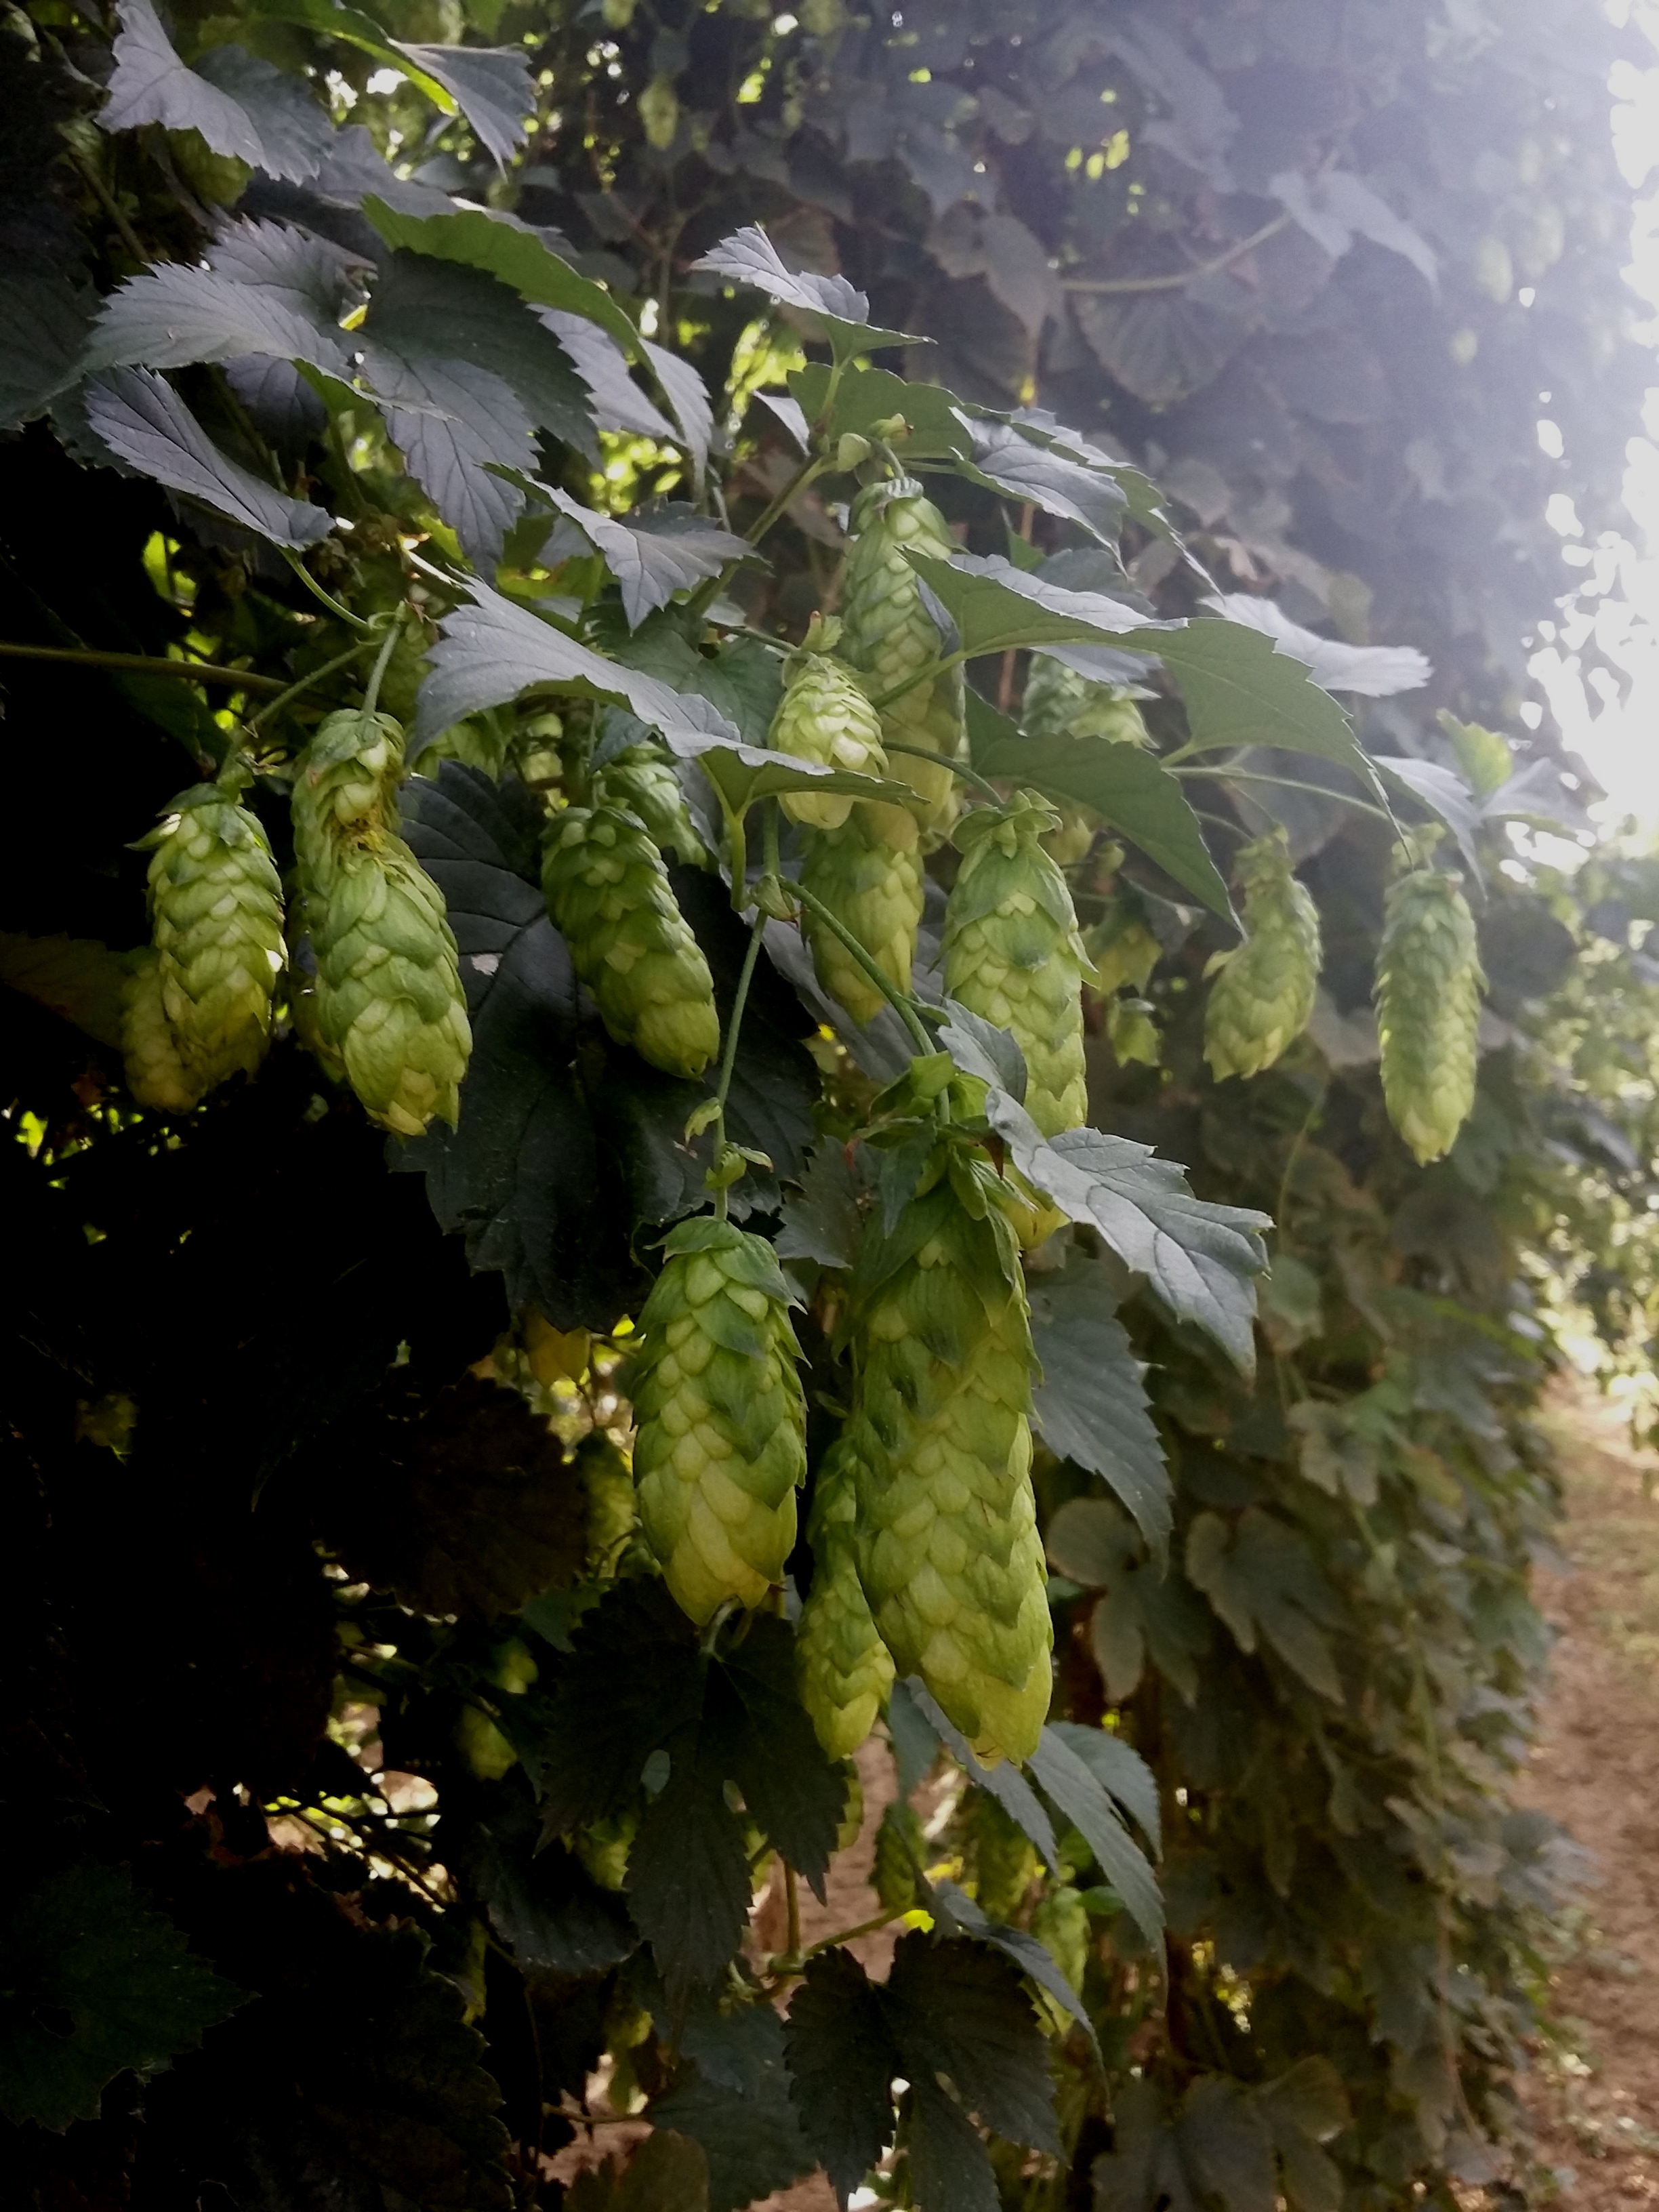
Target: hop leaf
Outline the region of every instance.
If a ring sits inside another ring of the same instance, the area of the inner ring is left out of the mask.
[[[878,1628],[900,1674],[918,1674],[945,1713],[986,1759],[1028,1757],[1038,1742],[1049,1702],[1052,1631],[1030,1476],[1031,1348],[1029,1315],[1012,1232],[1000,1211],[989,1165],[942,1173],[889,1231],[878,1218],[868,1224],[853,1276],[848,1326],[856,1369],[856,1408],[849,1433],[859,1460],[860,1574]]]
[[[901,808],[860,801],[841,828],[807,833],[801,868],[801,883],[833,913],[898,990],[908,991],[925,896],[916,823]],[[804,924],[819,981],[858,1022],[868,1023],[886,1002],[884,995],[835,933],[809,913]]]
[[[1448,1152],[1474,1102],[1480,999],[1485,980],[1478,959],[1474,924],[1456,875],[1424,866],[1401,876],[1389,889],[1377,969],[1376,994],[1383,1091],[1389,1117],[1421,1164]]]
[[[769,1243],[727,1223],[705,1217],[682,1223],[665,1243],[667,1261],[640,1316],[642,1344],[629,1384],[638,1425],[634,1461],[642,1528],[678,1605],[699,1626],[730,1598],[753,1607],[781,1577],[797,1534],[794,1491],[805,1474],[805,1407],[797,1367],[799,1350],[787,1312],[791,1294]]]
[[[544,846],[542,882],[550,915],[566,939],[576,970],[592,993],[609,1033],[654,1066],[682,1079],[696,1079],[720,1050],[720,1030],[708,964],[676,900],[660,852],[639,818],[612,805],[567,809],[549,824]]]
[[[296,1022],[340,1068],[372,1118],[401,1136],[419,1135],[435,1115],[454,1125],[471,1042],[455,946],[441,894],[397,831],[395,793],[404,759],[401,726],[391,717],[345,710],[325,718],[297,764],[292,807],[303,910],[316,966],[309,1005],[296,1006]]]
[[[879,718],[858,679],[830,654],[806,649],[793,656],[787,687],[767,740],[771,749],[826,766],[880,776],[888,773]],[[785,794],[780,803],[791,819],[823,830],[836,830],[846,823],[855,801],[846,793],[816,794],[804,792]]]
[[[1039,841],[1058,818],[1038,794],[1025,793],[1006,807],[975,807],[959,824],[955,839],[965,857],[947,903],[944,941],[946,993],[1014,1037],[1024,1054],[1028,1073],[1025,1108],[1046,1137],[1083,1124],[1087,1105],[1080,983],[1089,969],[1066,882]]]
[[[1286,836],[1281,828],[1246,848],[1238,855],[1237,870],[1244,891],[1245,943],[1224,957],[1210,992],[1206,1012],[1205,1055],[1218,1080],[1234,1074],[1249,1077],[1272,1066],[1304,1028],[1311,1014],[1322,957],[1320,921],[1312,897],[1291,872]]]
[[[808,1530],[815,1574],[798,1629],[796,1646],[802,1699],[828,1756],[848,1758],[866,1738],[893,1683],[892,1659],[878,1637],[858,1576],[855,1539],[857,1468],[849,1446],[844,1439],[832,1448],[817,1473]]]
[[[166,1113],[189,1113],[199,1100],[185,1069],[163,1006],[159,956],[152,946],[140,954],[124,988],[122,1044],[127,1086],[137,1103]]]
[[[149,872],[149,902],[161,1005],[190,1085],[200,1097],[240,1069],[251,1073],[261,1063],[269,1041],[274,983],[283,961],[282,898],[279,878],[260,823],[216,785],[203,782],[175,798],[162,824],[146,842],[154,848]]]
[[[850,520],[853,540],[846,572],[842,651],[848,662],[869,679],[870,691],[878,697],[908,681],[912,685],[880,714],[881,728],[890,742],[923,748],[940,757],[940,766],[896,752],[892,771],[911,783],[921,800],[922,829],[935,843],[948,834],[957,808],[957,780],[945,763],[960,757],[964,734],[964,695],[961,668],[951,668],[929,680],[910,681],[942,657],[940,633],[922,598],[920,580],[904,555],[912,550],[946,559],[958,550],[939,512],[913,483],[903,480],[866,487],[854,501]]]

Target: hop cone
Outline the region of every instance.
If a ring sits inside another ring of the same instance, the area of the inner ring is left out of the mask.
[[[544,833],[542,885],[552,918],[566,939],[576,971],[592,993],[609,1034],[669,1074],[695,1079],[720,1050],[720,1030],[708,962],[678,906],[659,850],[637,817],[604,804],[592,809],[570,807],[556,817]]]
[[[845,579],[843,655],[868,680],[871,695],[878,697],[942,658],[940,633],[923,603],[919,579],[904,556],[907,549],[946,559],[958,550],[939,511],[908,479],[897,483],[870,485],[858,495],[850,517],[853,537]],[[894,743],[921,747],[949,762],[960,754],[964,730],[963,673],[958,666],[914,684],[880,714],[885,738]],[[911,783],[922,803],[921,828],[935,841],[948,834],[957,811],[957,780],[949,769],[895,752],[891,772]]]
[[[787,1311],[790,1291],[769,1243],[725,1222],[703,1216],[677,1226],[663,1246],[668,1259],[640,1317],[642,1342],[629,1388],[639,1429],[633,1458],[644,1533],[678,1603],[699,1625],[729,1598],[753,1607],[781,1577],[797,1533],[794,1491],[805,1473],[805,1409],[796,1364],[799,1352]]]
[[[1051,1628],[1030,1474],[1031,1345],[1028,1310],[1012,1230],[999,1210],[990,1170],[944,1176],[908,1207],[890,1236],[878,1220],[868,1226],[853,1280],[849,1325],[857,1364],[857,1407],[850,1436],[860,1461],[860,1574],[878,1628],[901,1676],[918,1673],[945,1712],[985,1758],[1026,1757],[1036,1747],[1049,1704]]]
[[[826,1456],[817,1477],[808,1532],[814,1559],[813,1581],[798,1627],[796,1647],[803,1703],[812,1719],[826,1755],[832,1759],[848,1758],[867,1737],[894,1680],[891,1659],[876,1631],[859,1577],[856,1559],[856,1465],[844,1440]]]
[[[454,1125],[471,1042],[455,946],[441,894],[396,830],[395,791],[402,764],[402,729],[392,718],[348,710],[326,717],[298,763],[294,789],[294,823],[304,911],[317,972],[307,1020],[373,1119],[401,1136],[419,1135],[435,1115]]]
[[[1092,1936],[1087,1908],[1080,1892],[1068,1885],[1051,1891],[1041,1899],[1031,1915],[1030,1930],[1044,1944],[1073,1990],[1081,1993],[1092,1946]],[[1047,1998],[1043,2008],[1056,2032],[1063,2037],[1072,2027],[1071,2016]]]
[[[917,932],[924,904],[922,867],[915,820],[900,807],[856,802],[846,823],[838,829],[807,833],[799,879],[839,920],[899,991],[909,989]],[[808,912],[803,921],[820,983],[860,1023],[868,1023],[887,1001],[836,933]]]
[[[606,764],[599,777],[601,804],[635,814],[662,854],[672,854],[681,865],[712,870],[715,860],[692,819],[680,782],[671,763],[648,745],[626,747]]]
[[[1322,957],[1320,920],[1311,896],[1291,872],[1285,834],[1279,829],[1243,849],[1237,866],[1244,890],[1245,942],[1225,957],[1212,986],[1206,1010],[1205,1055],[1218,1080],[1234,1074],[1249,1077],[1270,1066],[1305,1027],[1312,1010]]]
[[[1021,1829],[988,1792],[975,1791],[969,1809],[969,1844],[975,1875],[976,1900],[988,1918],[1004,1923],[1012,1922],[1039,1868],[1036,1854]]]
[[[1162,953],[1158,941],[1126,901],[1115,898],[1085,939],[1085,950],[1093,962],[1092,985],[1104,997],[1127,985],[1138,994],[1144,994]]]
[[[151,946],[140,952],[122,990],[122,1045],[127,1087],[137,1103],[161,1112],[180,1113],[191,1111],[198,1101],[164,1009],[159,956]]]
[[[976,807],[959,824],[955,840],[965,856],[947,903],[944,941],[946,993],[1017,1039],[1029,1071],[1025,1108],[1045,1136],[1081,1125],[1087,1108],[1080,983],[1089,969],[1066,879],[1038,842],[1056,817],[1039,795],[1025,792],[1006,808]]]
[[[1383,1092],[1390,1120],[1422,1164],[1449,1151],[1474,1100],[1481,989],[1486,981],[1479,965],[1474,924],[1455,875],[1424,866],[1399,878],[1388,890],[1377,969],[1376,992]]]
[[[1046,653],[1033,654],[1019,720],[1025,733],[1033,738],[1076,737],[1146,744],[1148,736],[1137,702],[1123,688],[1089,679]]]
[[[191,1087],[201,1097],[236,1072],[255,1070],[267,1048],[275,980],[283,960],[282,887],[258,820],[213,783],[192,786],[174,800],[167,819],[147,842],[155,848],[149,871],[149,902],[162,1007]]]
[[[883,1908],[890,1912],[908,1911],[915,1906],[917,1894],[916,1869],[927,1862],[927,1842],[918,1814],[902,1797],[889,1803],[884,1811],[876,1838],[872,1882]]]
[[[787,684],[768,738],[770,748],[821,765],[879,776],[888,773],[880,720],[857,678],[828,653],[804,650],[793,656]],[[791,819],[828,831],[846,823],[855,801],[847,794],[786,793],[780,803]]]

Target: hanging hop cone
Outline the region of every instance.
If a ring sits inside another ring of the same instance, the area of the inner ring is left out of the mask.
[[[1389,889],[1376,978],[1383,1093],[1389,1117],[1421,1164],[1449,1152],[1473,1105],[1476,1085],[1480,994],[1486,981],[1479,964],[1474,923],[1455,874],[1421,866],[1401,876]]]
[[[198,1103],[198,1095],[184,1065],[163,1003],[159,957],[152,945],[137,954],[122,991],[122,1046],[127,1088],[138,1104],[165,1113],[186,1113]]]
[[[681,785],[672,763],[649,745],[629,746],[608,762],[598,778],[599,804],[635,814],[662,854],[672,854],[680,865],[712,871],[716,861],[693,820]]]
[[[801,883],[834,914],[898,991],[908,991],[924,898],[923,873],[915,821],[900,807],[859,801],[840,829],[806,832],[800,870]],[[884,996],[836,933],[808,911],[802,918],[819,982],[858,1022],[867,1023],[887,1003]]]
[[[162,1006],[181,1064],[198,1098],[240,1070],[252,1073],[268,1048],[274,986],[283,961],[282,886],[258,819],[215,783],[201,783],[175,798],[163,823],[143,842],[153,851],[149,870],[149,901]]]
[[[1125,688],[1091,680],[1047,654],[1032,655],[1019,719],[1024,733],[1035,738],[1075,738],[1146,745],[1149,738],[1137,704]],[[1058,802],[1061,826],[1044,836],[1043,846],[1059,866],[1068,867],[1085,858],[1101,825],[1101,817],[1090,808],[1068,802]]]
[[[969,1852],[975,1879],[975,1899],[988,1919],[1003,1923],[1013,1922],[1038,1871],[1037,1854],[1018,1826],[988,1791],[975,1790],[969,1808]]]
[[[994,1174],[935,1158],[933,1184],[912,1202],[890,1235],[877,1217],[867,1225],[854,1274],[847,1324],[855,1364],[855,1412],[848,1436],[859,1460],[859,1571],[877,1627],[901,1676],[915,1674],[984,1759],[1025,1758],[1035,1749],[1049,1706],[1051,1627],[1030,1474],[1032,1352],[1028,1309],[1012,1232],[1000,1210]]]
[[[1057,817],[1039,794],[1024,792],[1006,807],[975,807],[959,823],[954,840],[965,856],[946,907],[944,940],[945,991],[973,1012],[1013,1036],[1024,1054],[1028,1074],[1025,1108],[1045,1137],[1081,1125],[1087,1109],[1080,984],[1089,969],[1067,884],[1039,842]]]
[[[813,1578],[797,1631],[796,1650],[802,1700],[813,1722],[827,1757],[848,1758],[866,1738],[893,1683],[892,1661],[877,1633],[858,1575],[855,1538],[857,1470],[848,1446],[843,1438],[826,1455],[816,1480],[808,1532],[813,1554]]]
[[[550,913],[567,942],[576,972],[592,994],[609,1034],[666,1073],[690,1080],[699,1076],[720,1051],[720,1028],[708,965],[678,904],[659,848],[638,817],[610,805],[570,808],[554,817],[544,833],[541,879]]]
[[[1039,1901],[1031,1916],[1030,1931],[1043,1943],[1072,1989],[1080,1996],[1094,1942],[1087,1906],[1080,1892],[1069,1885],[1053,1889]],[[1060,2040],[1066,2037],[1074,2025],[1073,2014],[1046,1991],[1040,1991],[1039,2010],[1050,2033]]]
[[[846,571],[842,654],[866,678],[874,698],[913,678],[942,658],[941,635],[922,599],[920,580],[905,558],[906,549],[946,559],[959,550],[939,511],[914,483],[904,479],[865,487],[854,501],[850,520],[852,543]],[[890,742],[921,747],[947,762],[960,757],[965,729],[963,676],[957,666],[915,684],[880,714],[881,728]],[[935,843],[948,834],[958,807],[957,780],[950,769],[895,751],[890,771],[910,783],[918,794],[923,835]]]
[[[1312,1011],[1322,957],[1320,921],[1312,897],[1291,871],[1285,834],[1281,828],[1244,848],[1238,855],[1237,873],[1243,888],[1245,942],[1223,957],[1210,991],[1206,1011],[1205,1055],[1218,1080],[1234,1074],[1249,1078],[1272,1066],[1305,1027]]]
[[[804,647],[790,656],[784,692],[767,739],[770,749],[830,768],[883,777],[888,772],[879,719],[858,678],[819,646],[826,635],[833,641],[835,633],[815,615]],[[826,830],[843,826],[855,801],[846,794],[800,792],[784,794],[780,804],[793,821]]]
[[[769,1243],[726,1222],[702,1216],[679,1224],[665,1242],[666,1261],[641,1316],[641,1346],[628,1385],[638,1426],[633,1461],[643,1530],[676,1601],[701,1626],[728,1599],[755,1607],[781,1578],[796,1534],[795,1489],[805,1474],[805,1407],[797,1367],[799,1350],[787,1311],[793,1296]]]
[[[371,1118],[400,1136],[419,1135],[435,1115],[453,1125],[472,1042],[456,954],[442,896],[397,831],[396,789],[402,770],[402,729],[392,717],[344,710],[325,718],[296,764],[292,809],[303,917],[310,938],[316,975],[302,1020],[343,1073]]]
[[[927,1844],[920,1818],[909,1803],[902,1798],[890,1802],[884,1810],[876,1837],[872,1884],[884,1911],[896,1913],[912,1910],[917,1902],[917,1869],[927,1867]]]

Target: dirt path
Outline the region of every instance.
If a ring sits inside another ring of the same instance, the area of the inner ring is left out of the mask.
[[[1546,1420],[1565,1476],[1567,1516],[1561,1540],[1569,1571],[1540,1577],[1540,1597],[1557,1635],[1540,1738],[1517,1796],[1564,1822],[1591,1855],[1588,1887],[1564,1917],[1552,1947],[1551,2000],[1556,2028],[1524,2090],[1540,2132],[1540,2156],[1554,2174],[1557,2203],[1577,2212],[1628,2212],[1632,2206],[1659,2206],[1659,1460],[1632,1451],[1620,1413],[1584,1385],[1558,1390]]]

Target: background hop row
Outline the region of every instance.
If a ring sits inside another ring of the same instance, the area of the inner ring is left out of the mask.
[[[787,1314],[793,1296],[769,1243],[707,1215],[681,1223],[665,1242],[665,1263],[640,1316],[641,1343],[627,1383],[639,1427],[633,1456],[641,1525],[677,1603],[701,1626],[727,1601],[756,1607],[781,1578],[796,1534],[795,1491],[805,1473],[805,1404],[796,1363],[800,1354]]]

